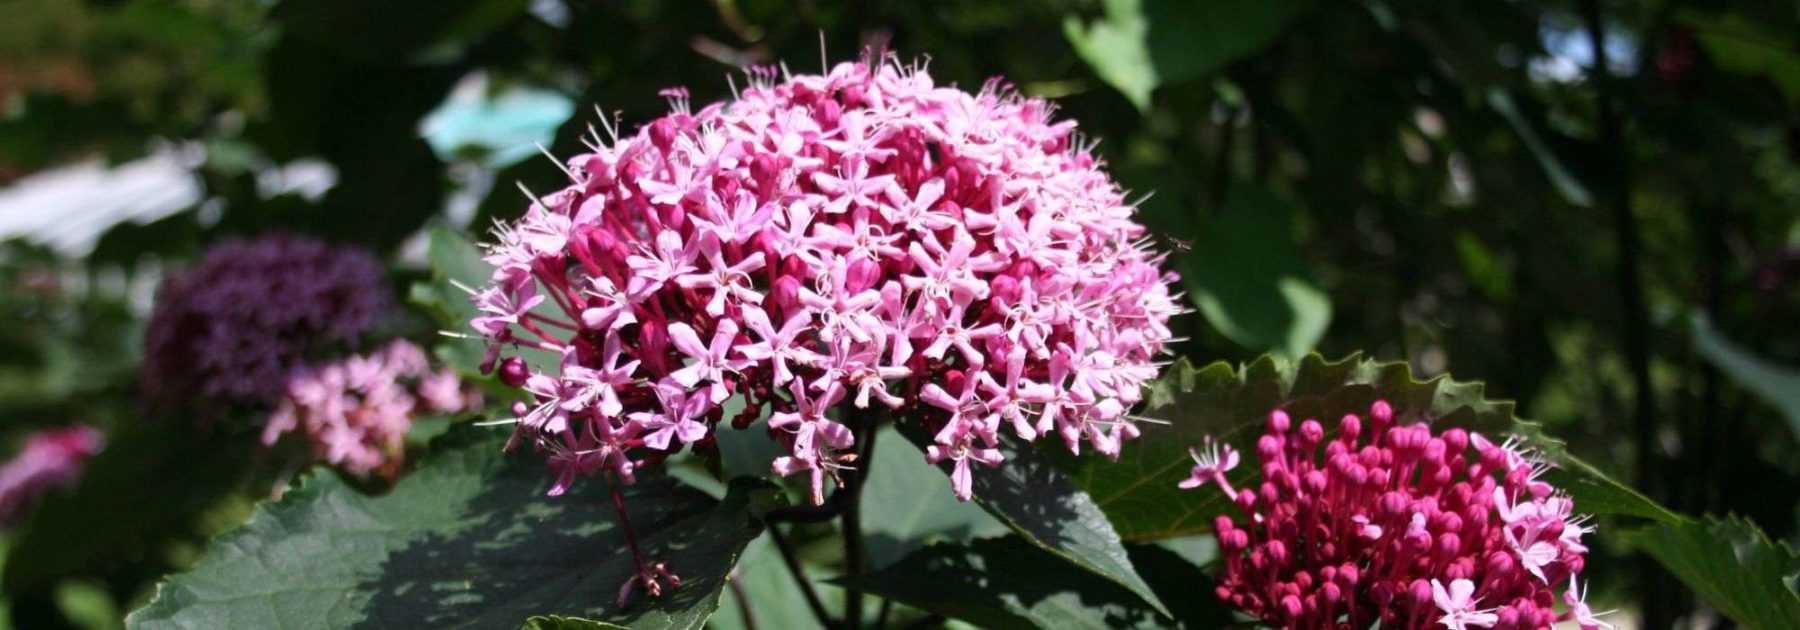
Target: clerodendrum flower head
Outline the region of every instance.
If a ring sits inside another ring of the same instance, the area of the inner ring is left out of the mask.
[[[714,436],[728,398],[740,395],[747,405],[732,421],[741,429],[768,408],[771,429],[791,451],[771,464],[777,473],[810,476],[815,503],[840,470],[853,465],[861,425],[827,413],[846,404],[914,423],[933,436],[928,458],[952,464],[955,495],[970,498],[975,465],[1001,465],[1000,433],[1009,431],[1024,441],[1054,435],[1071,450],[1113,455],[1138,432],[1128,415],[1171,334],[1165,323],[1179,308],[1121,190],[1045,101],[1018,97],[992,82],[977,94],[935,84],[923,69],[891,62],[839,64],[826,75],[791,76],[757,68],[736,100],[691,110],[681,89],[664,91],[674,110],[627,137],[591,138],[590,152],[565,161],[570,185],[533,201],[522,220],[500,227],[487,257],[497,271],[474,298],[482,313],[471,325],[492,342],[488,364],[535,398],[518,409],[517,437],[547,452],[563,492],[576,477],[603,470],[628,483],[637,465]],[[509,346],[542,349],[561,357],[559,367],[499,357]]]
[[[335,246],[299,236],[278,235],[249,240],[226,241],[212,247],[195,267],[166,278],[158,290],[155,309],[147,330],[142,382],[147,397],[159,404],[173,404],[206,401],[256,405],[268,404],[282,393],[288,372],[322,349],[352,344],[376,323],[390,303],[381,263],[362,249]]]
[[[464,385],[456,373],[448,369],[432,371],[424,351],[406,340],[394,340],[378,351],[296,369],[289,375],[284,393],[264,427],[261,442],[272,447],[284,434],[299,433],[315,459],[362,477],[378,474],[392,479],[403,462],[405,438],[415,416],[424,413],[451,414],[479,407],[479,395]]]
[[[1195,467],[1181,488],[1218,487],[1249,517],[1245,524],[1223,515],[1215,520],[1215,533],[1225,563],[1215,593],[1227,603],[1271,625],[1283,627],[1329,627],[1343,619],[1359,629],[1379,621],[1381,628],[1540,628],[1569,619],[1584,630],[1612,627],[1588,608],[1577,578],[1586,564],[1583,536],[1595,529],[1576,513],[1571,499],[1540,479],[1548,465],[1511,441],[1498,445],[1475,433],[1453,428],[1435,436],[1428,424],[1396,425],[1393,407],[1378,400],[1365,418],[1354,414],[1341,418],[1336,438],[1326,440],[1323,424],[1310,418],[1296,425],[1284,410],[1273,411],[1256,448],[1263,477],[1258,487],[1235,489],[1226,474],[1240,459],[1232,448],[1195,450]],[[1566,613],[1554,611],[1557,589],[1565,585]]]

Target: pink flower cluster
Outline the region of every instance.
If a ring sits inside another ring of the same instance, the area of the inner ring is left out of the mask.
[[[517,437],[546,451],[562,493],[577,476],[607,470],[628,483],[635,466],[712,437],[728,397],[743,397],[745,408],[731,420],[742,429],[768,408],[770,429],[791,451],[772,463],[776,473],[810,475],[815,503],[839,470],[852,465],[867,411],[832,417],[832,409],[886,407],[894,418],[918,422],[935,437],[929,460],[952,462],[955,495],[970,498],[973,463],[997,467],[1003,428],[1025,441],[1056,434],[1074,452],[1084,447],[1113,457],[1137,431],[1128,415],[1170,337],[1166,319],[1179,311],[1131,206],[1067,121],[1053,123],[1047,102],[1016,96],[992,82],[978,93],[937,86],[923,69],[890,61],[840,64],[823,76],[752,69],[749,84],[733,101],[691,110],[681,89],[664,91],[674,109],[628,137],[592,138],[589,152],[565,161],[570,186],[534,201],[523,219],[499,229],[487,259],[497,268],[490,283],[473,297],[482,314],[471,324],[492,342],[488,363],[535,398],[518,409]],[[498,356],[508,346],[542,349],[561,357],[559,367]]]
[[[212,247],[194,268],[166,277],[158,291],[155,309],[148,327],[141,383],[148,398],[159,403],[220,400],[240,404],[262,404],[280,395],[287,373],[319,350],[352,343],[375,323],[390,303],[381,263],[361,249],[338,247],[299,236],[277,235],[250,240],[226,241]]]
[[[1220,515],[1214,529],[1225,564],[1215,594],[1227,603],[1273,626],[1296,628],[1366,627],[1378,621],[1382,628],[1544,628],[1570,618],[1585,630],[1613,627],[1588,608],[1577,578],[1585,563],[1584,535],[1593,531],[1585,516],[1574,516],[1572,500],[1540,479],[1548,466],[1514,443],[1494,444],[1479,434],[1453,428],[1435,436],[1427,423],[1396,426],[1392,406],[1378,400],[1365,419],[1352,413],[1339,420],[1337,437],[1328,440],[1322,423],[1309,418],[1296,426],[1285,411],[1273,411],[1257,447],[1262,476],[1258,487],[1234,489],[1225,473],[1239,462],[1239,453],[1211,442],[1193,452],[1196,465],[1182,488],[1216,485],[1250,518],[1248,524]],[[1566,583],[1564,614],[1555,612],[1555,589]]]
[[[455,413],[479,407],[480,395],[466,386],[452,369],[432,371],[422,349],[404,340],[395,340],[379,351],[366,355],[355,355],[319,366],[298,368],[287,379],[286,390],[264,428],[261,442],[272,447],[286,433],[297,432],[304,438],[314,458],[364,478],[376,473],[392,478],[403,461],[405,436],[418,412]]]
[[[79,477],[86,459],[100,451],[104,442],[101,432],[93,427],[77,425],[44,430],[30,435],[20,453],[0,468],[0,524],[13,524],[22,519],[27,509],[41,496],[51,488],[71,486]]]

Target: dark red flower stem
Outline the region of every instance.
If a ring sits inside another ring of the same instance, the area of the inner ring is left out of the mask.
[[[650,565],[640,547],[634,530],[629,520],[622,492],[618,483],[609,476],[607,480],[613,505],[618,515],[619,523],[625,534],[626,540],[636,562],[639,576],[648,576],[653,575]]]

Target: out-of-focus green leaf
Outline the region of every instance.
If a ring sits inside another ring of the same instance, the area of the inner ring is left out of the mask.
[[[1502,89],[1494,88],[1488,92],[1487,99],[1489,105],[1505,119],[1536,159],[1555,189],[1570,204],[1581,207],[1592,207],[1592,196],[1586,186],[1575,177],[1519,110],[1511,95]]]
[[[1007,461],[998,468],[977,467],[973,472],[973,495],[976,502],[1027,541],[1052,554],[1136,593],[1160,612],[1167,613],[1166,608],[1133,568],[1118,534],[1094,500],[1057,468],[1051,457],[1032,449],[1020,450],[1007,443],[1001,448]],[[902,428],[902,433],[916,445],[928,444],[930,436]],[[949,494],[950,488],[945,484],[931,491]],[[948,470],[950,462],[945,460],[939,467]]]
[[[481,163],[488,168],[499,169],[540,154],[538,147],[553,144],[552,134],[575,112],[574,102],[560,93],[542,89],[511,88],[491,96],[479,91],[465,91],[460,87],[421,122],[421,132],[442,161],[452,161],[474,146],[485,152]]]
[[[1077,16],[1065,17],[1064,31],[1075,50],[1103,80],[1120,90],[1140,111],[1148,108],[1152,91],[1157,87],[1203,76],[1267,45],[1294,18],[1304,11],[1307,3],[1290,0],[1228,0],[1194,3],[1171,0],[1105,0],[1102,18],[1089,24]]]
[[[1331,299],[1313,284],[1295,246],[1290,221],[1294,211],[1290,203],[1255,185],[1244,183],[1232,186],[1226,206],[1201,227],[1191,253],[1181,259],[1183,281],[1190,297],[1210,325],[1231,340],[1254,351],[1273,351],[1289,357],[1301,357],[1313,349],[1331,322]]]
[[[247,525],[216,540],[197,567],[165,580],[152,601],[127,619],[132,628],[295,627],[341,627],[362,623],[380,626],[511,627],[541,613],[576,615],[634,628],[699,628],[716,607],[725,578],[745,545],[763,530],[755,514],[772,500],[767,484],[744,479],[719,502],[661,475],[645,475],[626,490],[626,502],[641,548],[682,577],[682,585],[658,599],[639,595],[629,608],[617,609],[613,600],[637,569],[608,497],[607,482],[591,478],[563,497],[544,496],[550,479],[541,463],[506,458],[499,452],[504,432],[468,427],[435,442],[433,454],[385,496],[364,496],[331,474],[315,474],[276,503],[260,508]]]
[[[1713,62],[1725,71],[1742,75],[1767,77],[1790,102],[1800,101],[1800,54],[1790,44],[1740,15],[1730,13],[1714,17],[1691,11],[1682,11],[1677,20],[1695,29],[1694,34]]]
[[[1094,574],[1069,571],[1057,560],[1017,535],[999,538],[979,539],[966,544],[939,543],[920,549],[887,569],[857,578],[840,578],[838,582],[938,614],[988,628],[1217,628],[1230,621],[1230,615],[1216,604],[1204,572],[1167,550],[1153,547],[1135,548],[1131,556],[1146,575],[1156,575],[1158,590],[1177,609],[1173,620],[1147,605],[1133,593]]]
[[[1796,579],[1800,574],[1800,554],[1785,542],[1774,542],[1755,524],[1735,516],[1722,519],[1710,516],[1703,519],[1658,524],[1620,534],[1624,540],[1654,557],[1692,589],[1700,598],[1723,614],[1747,628],[1758,630],[1776,630],[1792,628],[1800,621],[1800,593],[1796,592]]]
[[[1758,357],[1752,352],[1735,344],[1718,332],[1706,318],[1696,315],[1691,324],[1694,343],[1698,352],[1741,386],[1757,395],[1783,413],[1796,437],[1800,437],[1800,371],[1779,366]]]
[[[862,490],[861,500],[864,528],[871,567],[877,569],[887,566],[914,550],[938,538],[961,542],[977,536],[1005,533],[1005,527],[976,505],[957,501],[946,489],[949,485],[943,474],[924,461],[924,454],[892,429],[883,429],[868,481]]]
[[[1682,517],[1653,502],[1568,453],[1559,442],[1544,435],[1536,424],[1515,418],[1513,402],[1487,400],[1482,382],[1457,382],[1445,377],[1416,381],[1406,363],[1383,363],[1354,356],[1330,362],[1315,354],[1296,362],[1266,356],[1240,368],[1220,361],[1198,369],[1182,360],[1150,387],[1142,415],[1170,423],[1142,425],[1143,436],[1128,445],[1118,462],[1068,462],[1074,481],[1094,498],[1126,541],[1155,540],[1210,531],[1212,519],[1229,507],[1221,492],[1182,491],[1176,487],[1193,465],[1185,450],[1210,435],[1252,455],[1269,412],[1280,407],[1296,418],[1316,418],[1331,422],[1349,413],[1365,414],[1376,399],[1388,400],[1400,421],[1429,421],[1441,427],[1461,427],[1497,437],[1503,434],[1519,435],[1561,469],[1551,472],[1549,480],[1572,494],[1580,511],[1601,514],[1620,514],[1678,523]],[[1242,464],[1229,475],[1237,487],[1254,487],[1258,466]]]

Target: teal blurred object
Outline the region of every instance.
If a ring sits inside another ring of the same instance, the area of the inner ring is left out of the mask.
[[[484,75],[473,75],[457,86],[439,107],[428,114],[421,122],[421,134],[442,160],[450,161],[475,155],[482,166],[498,169],[517,163],[538,152],[537,145],[550,143],[556,129],[574,113],[573,100],[554,91],[514,86],[491,91]]]

